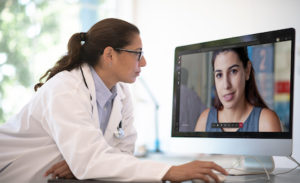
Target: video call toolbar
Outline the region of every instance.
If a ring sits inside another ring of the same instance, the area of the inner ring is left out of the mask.
[[[212,123],[211,126],[213,128],[243,128],[243,123]]]

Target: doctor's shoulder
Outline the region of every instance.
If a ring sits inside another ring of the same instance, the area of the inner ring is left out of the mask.
[[[85,87],[83,83],[81,78],[77,76],[76,72],[74,71],[75,69],[71,70],[73,71],[62,71],[58,73],[55,75],[42,85],[42,87],[38,89],[38,92],[47,93],[51,95],[55,95],[67,92],[74,93],[75,91],[79,89],[77,88],[81,85],[82,88],[85,89]]]

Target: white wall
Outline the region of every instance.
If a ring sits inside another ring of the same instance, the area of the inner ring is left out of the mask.
[[[118,18],[124,19],[137,25],[141,32],[141,36],[147,62],[147,67],[143,68],[141,75],[148,84],[160,104],[159,117],[159,135],[161,139],[162,150],[168,152],[171,133],[171,125],[173,73],[174,49],[178,46],[244,35],[292,27],[296,29],[296,70],[295,93],[300,93],[300,33],[300,1],[296,0],[227,0],[165,0],[118,0],[119,10]],[[300,95],[295,95],[294,120],[294,129],[299,129],[300,125],[300,112]],[[293,155],[299,162],[300,160],[300,141],[300,134],[294,130],[294,144]],[[275,157],[277,167],[292,167],[296,165],[286,158],[280,157]],[[140,119],[138,116],[147,115],[139,113],[135,115]],[[138,125],[144,121],[136,121]],[[154,123],[149,121],[147,124]],[[126,9],[126,3],[129,8]],[[142,136],[138,137],[146,138]]]

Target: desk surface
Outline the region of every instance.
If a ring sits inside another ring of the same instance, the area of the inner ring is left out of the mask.
[[[299,183],[300,181],[300,168],[296,169],[289,173],[275,176],[274,175],[275,174],[289,171],[292,169],[287,169],[279,168],[274,170],[270,176],[270,180],[269,182],[265,179],[260,179],[252,181],[247,181],[247,180],[256,178],[261,177],[267,178],[268,177],[264,174],[258,175],[235,176],[227,176],[228,181],[227,179],[224,183],[236,183],[236,181],[254,183],[267,183],[265,182],[271,183]],[[121,183],[119,182],[100,181],[98,180],[83,180],[63,179],[50,179],[49,178],[48,183]],[[192,183],[192,181],[187,181],[183,183]]]

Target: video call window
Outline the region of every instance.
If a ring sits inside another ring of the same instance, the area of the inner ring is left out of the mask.
[[[197,53],[181,55],[179,67],[180,75],[178,79],[180,86],[179,132],[288,132],[290,121],[290,102],[291,48],[292,44],[291,41],[283,41],[274,43],[219,50]],[[218,116],[218,111],[222,111],[223,108],[235,108],[243,99],[247,100],[253,107],[245,121],[241,122],[233,121],[223,121],[222,116]],[[264,119],[271,119],[274,126],[271,128],[266,127]]]

